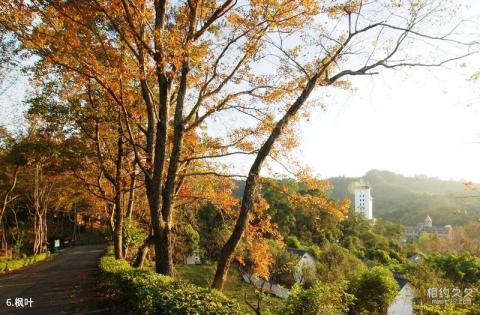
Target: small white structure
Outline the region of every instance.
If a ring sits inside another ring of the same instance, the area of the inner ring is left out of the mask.
[[[392,303],[388,306],[387,315],[413,315],[413,301],[416,296],[415,290],[413,286],[407,281],[403,279],[396,279],[401,289],[397,295]]]
[[[423,226],[426,227],[432,227],[433,222],[431,218],[429,217],[431,216],[427,216],[424,221]]]
[[[313,271],[314,272],[316,272],[316,261],[314,257],[308,252],[304,250],[293,248],[288,248],[288,251],[300,257],[300,258],[296,266],[295,271],[294,277],[295,281],[301,284],[303,284],[305,280],[303,277],[304,273],[307,268]]]
[[[257,289],[261,289],[270,293],[280,298],[285,299],[288,297],[289,291],[288,289],[283,287],[283,286],[269,282],[255,275],[249,275],[243,272],[242,276],[245,282],[248,283],[252,283]]]
[[[198,252],[195,252],[188,256],[187,257],[185,261],[185,264],[190,265],[197,265],[201,264],[201,260],[200,255]]]
[[[305,269],[310,268],[314,272],[316,272],[316,261],[314,257],[309,253],[307,251],[295,248],[288,248],[287,250],[292,253],[300,257],[295,269],[294,279],[298,283],[303,284],[305,280],[303,278]],[[243,273],[242,276],[245,282],[253,284],[256,288],[264,290],[271,293],[280,298],[287,299],[290,290],[280,285],[269,282],[255,275],[250,275],[246,273]]]
[[[415,263],[418,263],[422,261],[422,256],[420,254],[417,254],[413,255],[407,258],[411,261]]]
[[[373,199],[371,195],[371,189],[369,185],[364,185],[355,187],[355,213],[361,213],[366,219],[371,220],[373,219],[373,202],[372,204]]]

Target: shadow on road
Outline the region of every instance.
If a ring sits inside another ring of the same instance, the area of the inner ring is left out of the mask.
[[[106,245],[89,245],[69,248],[55,257],[12,273],[0,277],[0,314],[33,314],[37,315],[64,314],[112,314],[109,305],[99,293],[98,288],[98,261],[105,251]],[[15,299],[32,300],[32,306],[15,307]],[[7,299],[11,300],[12,306],[7,306]]]

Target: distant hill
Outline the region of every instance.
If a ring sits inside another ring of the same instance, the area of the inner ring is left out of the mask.
[[[382,218],[407,225],[413,225],[422,221],[428,214],[433,220],[434,225],[457,224],[464,224],[471,220],[480,220],[480,197],[467,197],[480,195],[480,193],[466,193],[463,181],[444,180],[422,176],[408,177],[388,171],[372,170],[360,178],[336,177],[329,179],[335,188],[330,192],[331,197],[337,199],[350,198],[353,202],[353,188],[357,182],[364,182],[372,187],[374,217]],[[477,188],[480,192],[480,185],[476,184]]]
[[[351,199],[353,204],[353,188],[356,183],[362,182],[368,184],[372,187],[373,205],[373,211],[374,217],[381,218],[407,225],[414,225],[419,222],[423,222],[424,218],[428,215],[432,218],[434,225],[444,225],[449,224],[454,225],[467,223],[472,220],[480,221],[480,184],[475,184],[478,192],[471,193],[465,192],[463,181],[444,180],[423,176],[408,177],[388,171],[371,170],[362,177],[334,177],[329,179],[334,187],[329,193],[331,197],[338,200],[346,198]],[[241,198],[245,184],[244,181],[236,180],[238,188],[233,192],[236,197]]]

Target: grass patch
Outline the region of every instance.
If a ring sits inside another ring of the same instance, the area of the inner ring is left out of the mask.
[[[225,287],[224,294],[228,297],[238,301],[243,312],[248,314],[253,313],[244,300],[245,291],[251,303],[256,301],[254,291],[251,285],[244,282],[238,270],[233,267],[230,267],[228,275],[228,279]],[[176,265],[175,267],[176,275],[179,279],[186,280],[196,285],[207,288],[209,287],[213,278],[215,271],[215,266],[211,265]],[[271,313],[278,314],[283,305],[284,300],[270,295],[264,298],[262,310],[266,314],[268,314],[267,308]]]

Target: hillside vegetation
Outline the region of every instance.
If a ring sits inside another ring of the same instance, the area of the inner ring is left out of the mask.
[[[478,192],[467,192],[463,181],[444,180],[423,176],[408,177],[387,171],[371,170],[362,177],[358,178],[352,177],[336,177],[328,179],[334,187],[330,192],[330,196],[336,199],[350,198],[353,202],[353,188],[355,184],[362,181],[372,186],[374,216],[406,225],[413,225],[422,221],[428,215],[433,218],[433,223],[437,225],[454,224],[464,224],[472,220],[476,221],[480,219],[480,198]],[[478,189],[478,184],[474,186]]]
[[[362,177],[334,177],[328,179],[333,187],[327,194],[337,200],[350,199],[354,206],[354,188],[357,183],[368,183],[372,188],[374,217],[380,218],[406,225],[414,225],[419,222],[423,222],[424,218],[428,215],[432,218],[435,225],[460,225],[480,220],[480,184],[472,185],[478,191],[466,191],[464,181],[444,180],[420,175],[413,177],[408,177],[388,171],[376,170],[371,170]],[[242,196],[244,185],[244,181],[236,181],[237,189],[233,192],[236,197]]]

